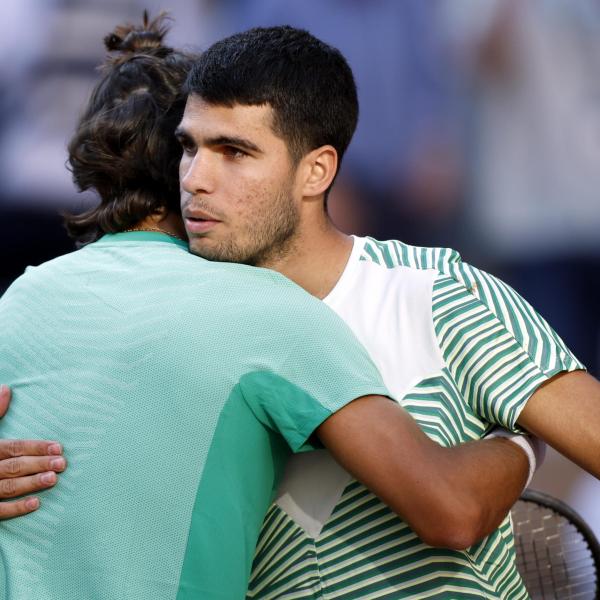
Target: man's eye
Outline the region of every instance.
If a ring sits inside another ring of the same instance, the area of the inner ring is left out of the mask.
[[[195,151],[195,146],[190,140],[183,138],[178,138],[179,143],[184,153],[189,154],[193,154]]]
[[[225,146],[223,149],[223,154],[229,158],[238,159],[247,156],[247,153],[240,149],[235,147],[229,146]]]

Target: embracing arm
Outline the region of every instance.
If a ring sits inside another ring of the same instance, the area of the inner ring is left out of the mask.
[[[318,428],[316,433],[338,462],[369,488],[406,521],[420,538],[429,545],[460,549],[468,547],[498,527],[520,494],[527,479],[528,463],[525,453],[509,440],[498,438],[473,442],[446,449],[427,437],[408,413],[396,403],[380,396],[367,396],[354,401],[330,417]]]
[[[558,374],[539,388],[528,401],[517,420],[518,424],[546,442],[562,454],[596,477],[600,479],[600,382],[592,376],[582,371]]]
[[[39,506],[39,499],[35,497],[26,497],[6,502],[6,499],[19,497],[29,493],[46,489],[54,486],[57,480],[57,472],[63,471],[66,466],[65,460],[62,456],[62,447],[56,442],[36,440],[0,440],[0,520],[12,518],[24,515],[36,510]],[[0,417],[4,416],[10,403],[10,389],[5,386],[0,386]]]

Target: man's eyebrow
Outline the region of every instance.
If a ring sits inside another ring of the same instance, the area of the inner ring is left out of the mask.
[[[233,146],[242,149],[262,154],[263,150],[249,140],[245,138],[234,136],[221,135],[205,139],[203,143],[207,146]],[[174,134],[176,138],[186,138],[191,139],[191,136],[185,128],[181,125],[176,128]]]
[[[233,146],[242,149],[252,151],[256,153],[264,153],[261,149],[252,142],[244,138],[233,136],[226,136],[222,135],[206,139],[204,143],[208,146]]]

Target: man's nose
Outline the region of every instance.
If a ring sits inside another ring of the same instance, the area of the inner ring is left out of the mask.
[[[182,190],[190,194],[207,193],[214,191],[215,171],[215,165],[211,161],[209,153],[199,151],[192,157],[182,157],[180,165],[180,182]]]

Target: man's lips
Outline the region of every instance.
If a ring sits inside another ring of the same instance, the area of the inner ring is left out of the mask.
[[[214,220],[210,220],[191,218],[185,218],[185,227],[188,234],[193,234],[204,233],[210,230],[217,225],[221,221]]]
[[[189,234],[200,233],[204,233],[210,230],[217,225],[220,221],[205,213],[197,212],[184,214],[184,222],[186,230]]]

